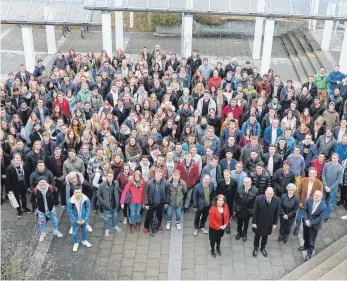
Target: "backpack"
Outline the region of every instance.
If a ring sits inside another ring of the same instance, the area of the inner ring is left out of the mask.
[[[156,209],[153,214],[153,217],[150,223],[149,229],[151,236],[154,236],[154,232],[155,234],[159,229],[160,224],[158,219]]]

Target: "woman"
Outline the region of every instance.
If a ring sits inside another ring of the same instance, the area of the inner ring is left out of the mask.
[[[123,169],[123,171],[119,174],[118,175],[116,179],[119,183],[121,193],[123,194],[123,192],[130,179],[133,174],[133,171],[131,171],[130,167],[128,164],[124,164]],[[125,205],[123,209],[123,216],[124,214],[123,224],[125,224],[125,226],[128,222],[128,205],[126,202]]]
[[[106,161],[103,161],[97,169],[93,180],[92,183],[94,187],[94,195],[92,199],[92,205],[93,211],[95,214],[99,208],[100,212],[100,217],[104,219],[104,212],[102,204],[98,204],[97,194],[100,184],[106,181],[108,172],[111,170],[110,162]]]
[[[124,189],[122,193],[120,203],[123,210],[125,209],[125,204],[128,203],[130,211],[129,221],[130,225],[130,232],[133,233],[135,232],[135,228],[134,225],[136,221],[136,231],[140,232],[141,213],[141,208],[144,203],[144,195],[145,183],[142,177],[141,171],[136,170],[134,174],[129,180]],[[126,202],[128,198],[129,202]]]
[[[93,79],[94,82],[96,78],[96,60],[95,56],[93,52],[89,51],[87,55],[88,60],[92,68],[91,70]]]
[[[294,131],[295,133],[296,128],[297,120],[295,116],[293,116],[293,112],[290,110],[288,110],[288,112],[286,116],[282,119],[281,123],[281,127],[284,132],[287,128],[290,128],[293,135]]]
[[[81,144],[79,135],[75,134],[73,130],[72,129],[68,129],[67,133],[66,133],[64,142],[63,143],[63,151],[66,155],[70,148],[74,148],[76,150],[74,151],[79,151]]]
[[[103,68],[104,64],[106,61],[110,64],[111,64],[111,60],[109,56],[108,56],[106,51],[104,49],[101,54],[96,60],[96,67],[97,71],[101,68]]]
[[[24,130],[21,135],[26,141],[29,146],[31,143],[29,136],[30,136],[32,129],[33,128],[35,124],[40,123],[40,121],[37,116],[34,112],[32,112],[26,125]]]
[[[300,116],[300,124],[303,123],[309,128],[310,128],[312,119],[310,115],[309,108],[304,108],[303,112]]]
[[[296,185],[292,183],[290,183],[286,188],[288,193],[282,195],[281,199],[279,215],[280,219],[280,225],[278,242],[280,242],[287,243],[288,239],[292,226],[293,222],[295,221],[296,213],[297,210],[299,206],[299,200],[295,195],[296,189]]]
[[[140,146],[136,140],[136,138],[131,136],[129,139],[129,141],[125,148],[125,153],[126,159],[133,170],[135,170],[135,168],[138,164],[140,161],[142,154],[142,150]]]
[[[15,128],[17,133],[20,133],[23,126],[23,123],[19,115],[18,114],[14,114],[12,118],[11,124],[12,125],[10,126]]]
[[[209,237],[211,248],[211,254],[213,258],[216,258],[215,247],[216,244],[216,251],[219,256],[221,256],[220,246],[223,235],[229,221],[230,217],[229,211],[224,195],[219,194],[216,197],[214,202],[211,207],[209,211]]]
[[[318,116],[312,125],[311,129],[312,139],[313,142],[316,142],[321,135],[325,134],[325,131],[324,120],[322,116]]]
[[[65,114],[63,114],[59,105],[58,104],[54,106],[52,115],[51,116],[53,121],[56,122],[57,122],[57,120],[61,118],[62,119],[63,119],[64,124],[67,124],[68,122]]]

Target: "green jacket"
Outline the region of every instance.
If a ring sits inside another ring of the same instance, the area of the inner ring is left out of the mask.
[[[327,90],[329,85],[329,81],[328,76],[326,73],[322,78],[319,73],[314,76],[314,84],[317,86],[318,90]]]
[[[90,91],[84,92],[81,90],[80,90],[77,95],[77,101],[79,101],[83,103],[83,104],[88,101],[91,101],[91,93]]]

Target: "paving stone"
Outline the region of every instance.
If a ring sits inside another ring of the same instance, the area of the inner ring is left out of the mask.
[[[145,272],[133,272],[132,277],[131,279],[134,280],[145,280]]]
[[[229,266],[223,266],[220,268],[221,274],[231,274],[233,273],[235,268],[233,270],[233,266],[231,265]]]
[[[146,254],[147,256],[148,252],[148,246],[141,246],[143,245],[139,246],[139,244],[136,248],[136,254]]]
[[[260,280],[260,275],[258,274],[247,274],[247,279],[250,280]]]
[[[155,258],[159,259],[161,254],[159,251],[156,251],[150,250],[148,254],[148,258]]]
[[[147,267],[147,263],[134,263],[133,271],[136,272],[145,272]]]
[[[132,267],[135,259],[133,258],[122,258],[121,265],[121,267]]]
[[[246,263],[244,261],[240,261],[236,260],[237,261],[233,261],[233,266],[234,270],[245,270],[246,268]]]
[[[246,270],[234,270],[233,276],[235,280],[247,280],[248,278],[247,279],[247,274]]]
[[[259,267],[257,265],[253,265],[249,266],[247,263],[247,275],[255,275],[259,274]]]
[[[147,258],[148,259],[147,255],[143,254],[144,255],[140,254],[142,255],[136,255],[135,258],[135,262],[147,262]]]
[[[283,266],[272,266],[272,273],[275,274],[283,274],[284,276],[285,272],[285,267]]]
[[[151,268],[147,268],[146,271],[146,277],[155,277],[155,275],[158,279],[159,272],[159,268],[153,267],[149,267]]]
[[[160,273],[168,273],[168,264],[164,264],[160,263],[159,270]]]
[[[127,258],[131,258],[135,257],[136,253],[136,250],[135,249],[129,250],[124,249],[123,256],[123,257]]]

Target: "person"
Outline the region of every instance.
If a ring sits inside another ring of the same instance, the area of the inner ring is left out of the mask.
[[[87,225],[89,220],[89,216],[91,208],[91,203],[87,196],[82,193],[81,186],[75,186],[73,196],[68,200],[67,205],[67,212],[69,216],[73,231],[72,236],[73,234],[73,241],[74,243],[73,248],[73,252],[77,251],[79,246],[78,237],[78,229],[80,225],[82,234],[82,244],[88,248],[92,247],[91,243],[87,242]]]
[[[336,198],[338,190],[339,185],[342,183],[344,170],[342,166],[338,161],[340,156],[336,153],[333,153],[331,159],[332,161],[327,163],[323,169],[322,178],[324,189],[323,187],[323,192],[327,207],[326,213],[326,217],[324,219],[325,224],[330,218],[330,216],[334,208]]]
[[[261,247],[260,249],[264,257],[268,256],[267,252],[265,248],[267,244],[268,237],[277,226],[279,214],[280,204],[280,199],[276,196],[274,196],[274,191],[272,187],[268,187],[265,192],[265,195],[258,195],[255,201],[254,208],[253,207],[252,226],[254,233],[255,231],[254,244],[253,257],[257,257],[259,247],[260,237],[261,239]]]
[[[144,202],[147,213],[145,219],[143,233],[148,234],[149,226],[155,211],[158,217],[159,225],[159,231],[162,232],[164,231],[163,227],[161,226],[163,209],[167,209],[169,201],[169,187],[167,182],[163,178],[163,170],[159,168],[155,168],[155,176],[146,183],[145,190],[145,196]]]
[[[324,191],[323,190],[323,183],[319,180],[317,178],[317,172],[315,168],[311,167],[309,170],[309,176],[301,179],[296,194],[300,201],[298,210],[296,216],[296,225],[293,233],[294,235],[298,235],[299,229],[301,225],[302,216],[303,216],[304,207],[308,198],[313,197],[314,194],[316,190]]]
[[[56,212],[55,207],[58,203],[58,193],[56,189],[51,185],[47,181],[47,180],[44,176],[40,176],[37,180],[38,184],[33,190],[31,198],[31,201],[33,205],[33,209],[37,211],[38,221],[40,228],[40,233],[39,242],[43,242],[46,236],[46,216],[50,219],[52,226],[53,230],[53,234],[59,238],[63,237],[62,233],[58,229],[57,215]]]
[[[251,218],[256,197],[258,193],[258,189],[252,185],[251,178],[245,177],[243,180],[243,187],[238,189],[235,196],[233,207],[237,221],[237,234],[235,238],[238,241],[242,236],[243,242],[247,242],[247,232],[250,218]]]
[[[97,197],[104,210],[104,217],[105,237],[109,237],[109,223],[108,221],[112,211],[112,225],[113,229],[117,232],[123,231],[117,226],[117,212],[119,208],[120,202],[119,185],[118,181],[114,180],[114,170],[107,170],[106,180],[100,184],[97,193]]]
[[[282,194],[286,193],[286,188],[288,184],[293,183],[295,184],[295,176],[294,172],[290,170],[290,167],[291,163],[289,160],[285,160],[284,162],[283,160],[283,167],[279,169],[274,173],[273,180],[273,186],[276,194],[280,199],[282,196]]]
[[[211,182],[210,176],[206,174],[202,179],[202,183],[195,185],[193,193],[193,207],[195,212],[194,225],[193,236],[197,236],[200,229],[203,233],[208,234],[208,230],[205,227],[205,223],[206,223],[210,207],[215,194],[214,186]]]
[[[293,183],[289,183],[286,188],[287,192],[282,195],[281,198],[279,215],[280,221],[280,225],[278,241],[279,242],[287,243],[289,234],[290,234],[291,228],[295,220],[296,213],[299,206],[299,200],[295,195],[296,190],[297,188],[295,184]]]
[[[26,190],[27,191],[25,180],[25,174],[22,159],[19,153],[15,153],[12,160],[10,165],[6,168],[6,182],[9,191],[12,191],[18,203],[17,212],[17,218],[21,218],[23,214],[22,210],[27,213],[31,214],[31,210],[27,206]]]
[[[216,253],[221,256],[220,243],[221,245],[221,239],[228,224],[230,217],[229,209],[224,195],[220,194],[215,198],[211,207],[209,210],[209,237],[211,249],[211,254],[213,258],[216,258]],[[216,252],[215,251],[215,244],[216,246]]]
[[[136,170],[133,175],[129,180],[129,181],[125,186],[120,198],[121,208],[124,209],[125,207],[125,203],[127,194],[130,194],[130,200],[129,205],[130,213],[129,217],[130,229],[130,233],[134,233],[136,227],[136,231],[139,232],[140,228],[141,217],[140,215],[141,209],[144,203],[144,199],[145,181],[140,170]],[[134,225],[136,221],[136,226]]]
[[[322,227],[323,221],[326,216],[326,212],[327,206],[322,200],[323,194],[321,190],[315,190],[313,198],[309,198],[306,203],[304,209],[303,216],[304,234],[303,232],[304,245],[297,250],[302,251],[307,250],[307,254],[304,261],[308,261],[312,256],[315,245],[316,238],[318,234],[318,232]]]
[[[166,229],[169,230],[171,226],[173,209],[174,211],[175,209],[176,219],[176,226],[179,231],[181,228],[181,212],[184,201],[184,195],[186,194],[187,190],[187,186],[185,182],[180,178],[180,171],[176,169],[173,172],[172,177],[168,180],[169,188],[169,201],[167,218]]]

